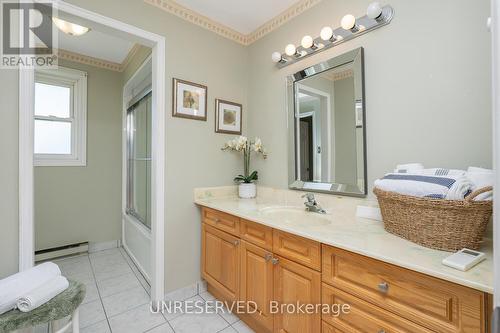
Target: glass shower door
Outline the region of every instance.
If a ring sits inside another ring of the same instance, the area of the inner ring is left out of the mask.
[[[151,227],[151,219],[150,215],[151,207],[150,192],[151,194],[151,92],[127,109],[127,159],[128,163],[127,178],[127,214],[132,216],[150,229]]]

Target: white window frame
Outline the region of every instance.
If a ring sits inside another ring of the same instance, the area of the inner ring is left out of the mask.
[[[62,118],[50,116],[34,116],[33,122],[37,119],[41,120],[58,121],[66,121],[71,122],[71,154],[34,154],[34,166],[86,166],[86,150],[87,118],[87,74],[86,72],[59,66],[57,69],[44,69],[40,68],[35,70],[35,82],[68,87],[71,89],[70,97],[71,101],[71,110],[70,118]]]

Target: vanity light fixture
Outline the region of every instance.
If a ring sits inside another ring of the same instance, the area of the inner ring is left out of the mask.
[[[372,2],[367,8],[367,15],[368,17],[373,19],[378,20],[382,19],[382,12],[383,14],[382,8],[379,2]]]
[[[73,23],[60,19],[56,17],[52,17],[52,22],[56,25],[58,29],[69,35],[75,36],[79,36],[83,35],[89,31],[90,31],[90,28],[86,27]]]
[[[333,33],[333,29],[331,27],[327,26],[323,27],[320,33],[320,38],[324,41],[328,41],[333,42],[337,40],[337,35],[336,37]]]
[[[322,28],[319,36],[314,38],[309,35],[303,37],[298,47],[294,44],[288,44],[285,49],[285,53],[274,52],[271,58],[277,65],[280,68],[290,65],[302,59],[355,38],[371,31],[377,29],[390,23],[394,15],[394,10],[390,5],[382,6],[377,2],[373,2],[367,8],[366,15],[357,18],[350,14],[343,16],[341,23],[341,27],[335,28],[328,26]]]
[[[318,48],[318,44],[314,41],[312,37],[308,35],[307,35],[303,37],[301,41],[301,46],[305,49],[309,49],[309,48],[314,50]]]
[[[282,62],[284,63],[287,61],[281,56],[283,55],[279,52],[273,52],[272,55],[272,61],[276,63]]]
[[[359,25],[356,23],[356,19],[353,15],[349,14],[348,14],[344,16],[341,21],[341,27],[345,30],[349,30],[353,33],[355,33],[359,31],[360,29]]]
[[[298,52],[296,46],[293,44],[288,44],[285,48],[285,54],[290,57],[294,56],[295,57],[300,57],[301,54]]]

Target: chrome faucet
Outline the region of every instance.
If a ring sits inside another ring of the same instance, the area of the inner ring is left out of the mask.
[[[326,214],[326,211],[322,208],[319,205],[315,199],[314,194],[310,193],[307,193],[303,195],[302,198],[306,198],[306,200],[304,203],[305,206],[307,211],[312,212],[323,214]]]

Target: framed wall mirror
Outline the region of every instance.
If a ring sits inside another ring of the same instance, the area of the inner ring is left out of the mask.
[[[332,193],[355,196],[367,196],[365,99],[364,88],[364,65],[363,48],[359,48],[346,53],[298,72],[288,77],[287,83],[289,143],[289,183],[291,189]]]

